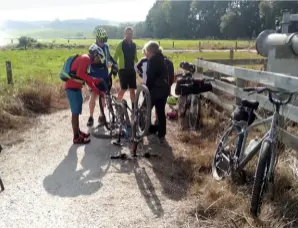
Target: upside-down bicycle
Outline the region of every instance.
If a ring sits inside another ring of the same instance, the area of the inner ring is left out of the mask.
[[[274,172],[278,159],[277,146],[280,121],[280,107],[287,104],[291,101],[293,95],[298,93],[296,92],[285,92],[277,91],[264,87],[258,87],[254,88],[244,88],[243,91],[260,94],[268,91],[268,98],[274,107],[274,111],[273,115],[263,120],[259,120],[254,123],[256,116],[254,111],[258,109],[259,102],[255,101],[250,101],[245,99],[241,101],[241,106],[234,111],[233,117],[218,144],[214,157],[212,165],[212,175],[217,180],[221,180],[226,177],[244,173],[243,169],[246,165],[257,153],[260,150],[253,187],[251,201],[251,213],[255,216],[259,215],[264,192],[268,190],[271,196],[273,196],[274,190]],[[271,124],[269,131],[265,134],[259,142],[253,139],[247,147],[245,148],[249,130],[262,124],[266,124],[267,123]],[[273,95],[286,96],[286,99],[275,98]],[[235,146],[231,146],[230,142],[235,142]]]
[[[134,111],[129,107],[126,100],[118,101],[116,96],[112,95],[109,90],[105,82],[101,82],[104,84],[105,90],[100,96],[104,98],[106,106],[106,113],[105,108],[101,101],[101,97],[99,100],[100,109],[103,114],[103,119],[102,124],[98,125],[91,133],[96,137],[103,138],[116,138],[118,139],[112,142],[114,145],[121,146],[125,144],[129,144],[132,148],[131,149],[132,157],[137,157],[137,149],[141,146],[143,142],[143,138],[148,132],[149,127],[151,122],[151,105],[150,94],[148,88],[143,84],[138,86],[137,89],[134,104]],[[119,155],[110,157],[113,159],[119,158],[124,159],[128,158],[127,154],[121,153]],[[103,125],[108,132],[108,134],[104,134],[97,132]],[[148,157],[150,156],[149,152],[139,156],[144,156]],[[143,99],[139,108],[139,102],[143,97]],[[132,119],[128,118],[132,115]],[[130,111],[131,115],[127,112]]]

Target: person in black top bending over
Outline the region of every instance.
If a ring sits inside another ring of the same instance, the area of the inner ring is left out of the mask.
[[[160,143],[165,143],[166,127],[166,121],[165,108],[168,95],[169,88],[168,79],[168,73],[167,66],[165,62],[165,58],[163,55],[158,43],[153,41],[149,41],[145,46],[146,55],[148,59],[147,68],[147,78],[146,85],[150,92],[151,100],[152,104],[152,108],[155,107],[158,120],[158,125],[151,125],[149,129],[149,133],[154,133],[158,132],[158,136]]]

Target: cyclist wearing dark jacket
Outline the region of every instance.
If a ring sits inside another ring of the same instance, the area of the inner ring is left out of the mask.
[[[157,116],[159,122],[157,127],[158,137],[161,143],[163,143],[165,138],[166,132],[166,122],[165,107],[169,89],[168,78],[168,71],[164,56],[161,51],[158,43],[153,41],[149,41],[145,46],[145,50],[148,58],[147,73],[147,78],[146,85],[149,89],[152,103],[152,109],[155,105]]]

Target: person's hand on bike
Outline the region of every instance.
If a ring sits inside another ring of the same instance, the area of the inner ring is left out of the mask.
[[[100,78],[95,78],[93,83],[94,83],[95,86],[97,86],[101,84],[102,83],[102,79]]]
[[[102,94],[101,93],[98,88],[98,85],[100,85],[102,81],[102,79],[98,78],[93,78],[93,79],[88,81],[87,84],[93,92],[94,92],[98,95]]]

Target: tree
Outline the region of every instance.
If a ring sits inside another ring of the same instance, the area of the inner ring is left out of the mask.
[[[274,8],[273,4],[270,1],[264,0],[260,2],[259,7],[259,11],[262,29],[275,29],[275,21]]]
[[[220,28],[221,18],[226,12],[229,5],[231,1],[196,1],[194,0],[191,5],[192,16],[192,20],[196,21],[191,23],[197,23],[196,36],[196,37],[200,37],[204,38],[209,37],[215,37],[220,38],[222,34],[221,35]]]
[[[85,36],[84,35],[82,32],[77,32],[76,35],[77,38],[81,38]]]
[[[25,36],[21,36],[18,40],[19,40],[19,45],[17,46],[22,47],[26,48],[24,49],[26,50],[28,46],[30,46],[36,43],[38,41],[33,38]]]

